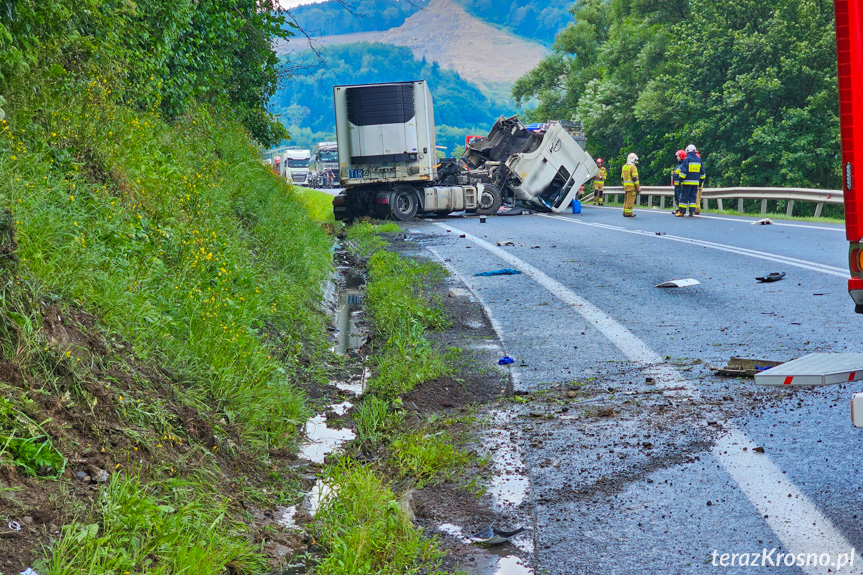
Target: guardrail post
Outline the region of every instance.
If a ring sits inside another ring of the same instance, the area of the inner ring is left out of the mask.
[[[766,199],[762,199],[761,204],[761,216],[766,215],[767,211],[767,201]]]
[[[816,206],[815,213],[815,217],[817,218],[821,217],[822,210],[824,205],[824,203],[817,203]]]
[[[702,200],[702,204],[701,209],[706,211],[708,208],[709,201],[707,198],[703,198]]]
[[[721,199],[717,199],[718,210],[721,211],[723,211],[723,200]]]
[[[787,202],[786,215],[787,217],[791,217],[793,214],[794,200],[788,200]]]
[[[741,214],[745,213],[744,212],[744,199],[742,198],[738,198],[737,203],[737,211]]]
[[[664,196],[660,196],[660,207],[661,209],[665,209],[665,203],[666,197]]]

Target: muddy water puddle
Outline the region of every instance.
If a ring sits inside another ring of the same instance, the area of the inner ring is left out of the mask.
[[[362,287],[353,287],[342,290],[338,298],[338,310],[335,322],[336,333],[335,331],[336,340],[333,347],[333,351],[341,355],[357,350],[365,343],[366,334],[358,325],[358,317],[362,309],[365,295]]]

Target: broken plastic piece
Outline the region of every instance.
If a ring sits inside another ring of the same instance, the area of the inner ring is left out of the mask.
[[[766,276],[762,277],[755,277],[756,280],[762,283],[767,283],[774,282],[778,281],[782,279],[786,276],[786,272],[777,273],[779,272],[773,272]]]
[[[659,284],[655,287],[662,288],[674,288],[689,287],[693,286],[700,285],[700,281],[690,278],[685,278],[687,279],[673,280]]]
[[[496,243],[499,247],[506,246],[513,246],[515,245],[514,242],[510,241],[500,241]]]
[[[500,530],[491,525],[486,528],[470,536],[470,539],[475,543],[487,545],[497,545],[507,542],[512,538],[528,530],[527,528],[521,527],[511,531]]]
[[[771,219],[767,218],[763,218],[752,223],[751,225],[772,225],[773,221]]]
[[[474,275],[479,276],[489,276],[512,275],[517,275],[523,273],[518,270],[506,268],[492,271],[477,273]]]
[[[21,527],[19,523],[15,521],[11,521],[10,523],[9,521],[8,527],[9,529],[16,532],[21,530]]]
[[[514,363],[514,359],[508,356],[505,356],[499,360],[498,364],[501,365],[506,365]]]
[[[32,567],[28,567],[25,571],[20,572],[20,575],[39,575]]]

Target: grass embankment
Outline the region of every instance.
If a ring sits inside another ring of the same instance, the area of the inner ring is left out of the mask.
[[[424,421],[408,420],[399,397],[416,386],[454,372],[454,352],[443,353],[428,338],[429,331],[444,329],[450,324],[439,303],[423,287],[441,279],[445,272],[435,264],[417,262],[382,249],[385,243],[377,234],[402,231],[396,224],[373,225],[361,222],[348,230],[348,239],[356,251],[369,257],[366,305],[374,331],[372,361],[373,376],[354,418],[359,443],[381,455],[374,463],[361,464],[348,455],[328,467],[323,476],[335,495],[323,507],[316,524],[319,541],[329,551],[316,571],[320,574],[351,573],[435,573],[441,557],[434,542],[411,524],[398,500],[406,490],[457,478],[473,459],[459,449],[459,439],[446,431],[454,421],[443,416],[431,417]]]
[[[330,239],[306,207],[322,203],[293,191],[267,171],[243,129],[203,108],[174,123],[113,104],[104,85],[91,81],[80,93],[42,89],[34,100],[15,102],[0,129],[0,200],[8,211],[0,223],[3,241],[0,386],[0,475],[7,490],[0,503],[3,524],[29,514],[36,519],[18,538],[0,540],[0,570],[22,568],[33,559],[40,574],[93,573],[262,572],[265,560],[261,550],[269,535],[249,528],[245,509],[292,499],[296,486],[279,450],[297,440],[299,426],[309,414],[299,382],[319,376],[326,320],[317,309],[322,281],[330,271]],[[38,478],[22,483],[23,474]]]

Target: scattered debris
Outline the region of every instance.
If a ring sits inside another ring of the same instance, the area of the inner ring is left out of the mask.
[[[523,526],[511,531],[500,530],[491,525],[486,528],[470,536],[470,539],[475,543],[487,545],[496,545],[504,543],[516,536],[529,530]]]
[[[508,356],[505,356],[499,360],[498,364],[501,365],[506,365],[514,363],[514,359]]]
[[[461,297],[470,297],[470,292],[463,288],[449,288],[448,293],[448,297],[452,298]]]
[[[21,530],[21,527],[19,523],[15,521],[11,521],[10,523],[9,521],[8,527],[11,531],[15,531],[16,532]]]
[[[613,417],[620,415],[620,409],[615,406],[611,407],[607,407],[598,409],[597,414],[600,417],[608,418]]]
[[[480,216],[479,218],[479,222],[482,224],[486,223],[486,216]]]
[[[20,575],[39,575],[32,567],[28,567],[28,568],[21,572]]]
[[[750,359],[735,357],[731,357],[727,366],[723,367],[709,366],[715,375],[735,377],[753,377],[758,373],[782,364],[784,362],[780,362],[757,359]]]
[[[771,225],[774,223],[771,219],[767,218],[763,218],[752,223],[751,225]]]
[[[655,235],[660,236],[666,235],[666,233],[664,232],[655,232]]]
[[[518,270],[511,269],[507,268],[486,272],[476,273],[475,276],[489,276],[512,275],[518,275],[522,273]]]
[[[774,282],[778,281],[782,279],[786,276],[786,272],[773,272],[766,276],[762,277],[755,277],[756,280],[762,283],[767,283]]]
[[[675,288],[688,287],[693,286],[700,285],[699,281],[692,278],[685,278],[687,279],[673,280],[659,284],[655,287],[662,288]]]
[[[765,451],[764,447],[759,446],[754,448],[753,447],[753,451],[757,453],[765,453]]]
[[[655,385],[655,379],[651,377],[647,377],[645,380],[645,384],[650,385]]]
[[[466,234],[461,234],[460,233],[459,238],[466,238]]]
[[[506,246],[515,246],[514,242],[510,241],[506,241],[504,242],[498,241],[497,244],[497,246],[501,247]]]
[[[502,206],[500,210],[497,214],[499,216],[511,216],[526,215],[530,215],[535,212],[528,209],[513,206],[506,209]]]

